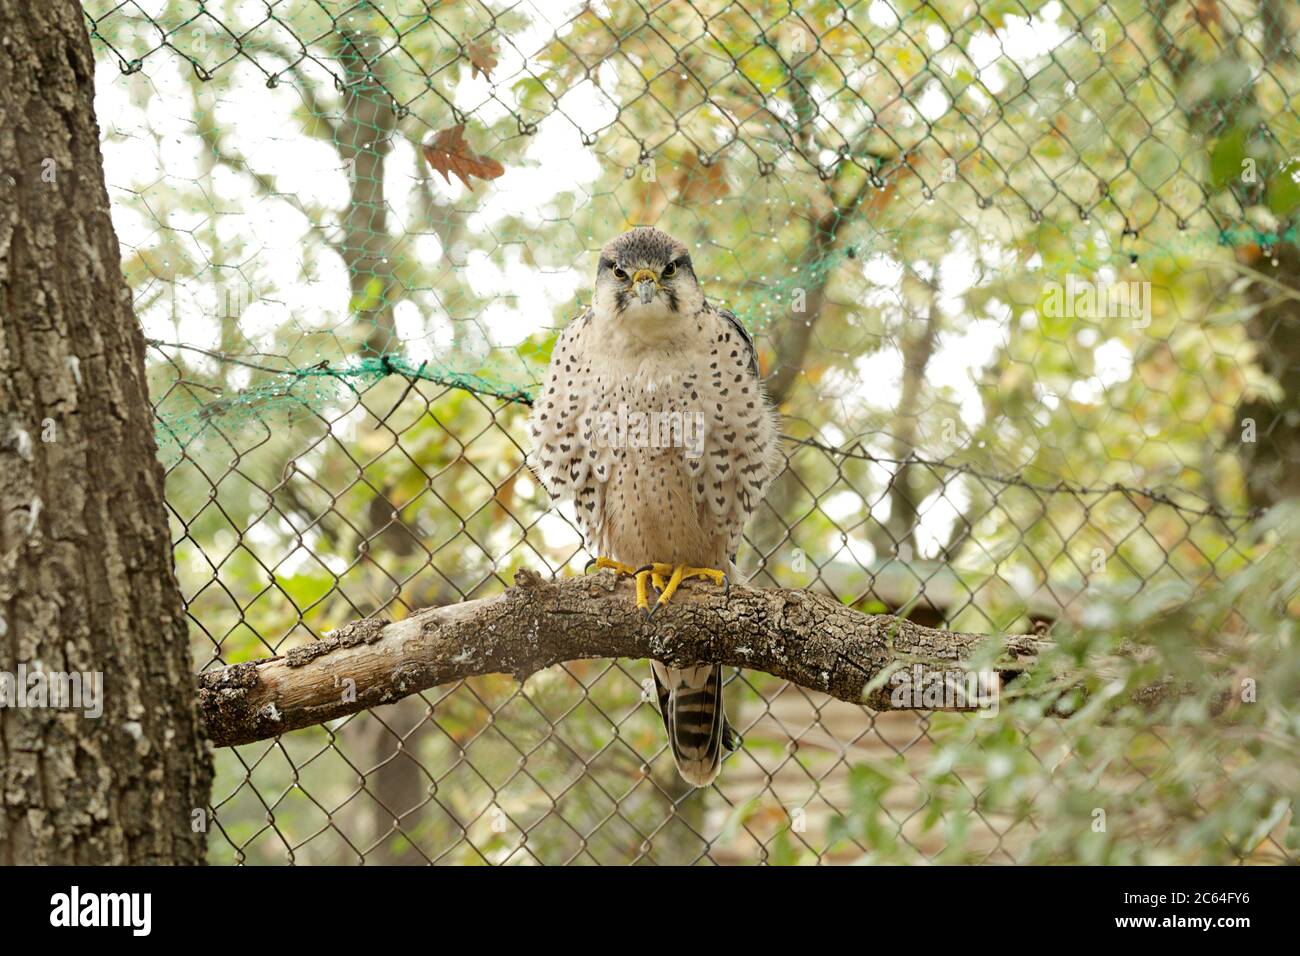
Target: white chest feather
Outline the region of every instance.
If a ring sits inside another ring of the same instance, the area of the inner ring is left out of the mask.
[[[735,551],[745,521],[755,508],[775,466],[775,422],[751,369],[752,354],[738,330],[715,312],[705,310],[687,320],[661,348],[649,347],[589,315],[573,324],[557,344],[548,378],[536,402],[531,427],[534,442],[533,465],[554,498],[571,500],[589,545],[604,555],[633,564],[655,561],[689,562],[718,567]]]

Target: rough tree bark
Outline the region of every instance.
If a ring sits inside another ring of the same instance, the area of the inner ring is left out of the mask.
[[[882,709],[895,709],[889,684],[869,688],[870,682],[893,664],[920,664],[929,671],[960,676],[976,647],[994,639],[1003,643],[998,672],[1004,679],[1021,672],[1045,645],[1033,635],[998,637],[938,630],[886,615],[864,615],[812,591],[733,586],[728,596],[710,587],[689,587],[648,624],[634,604],[630,580],[616,581],[612,571],[547,583],[533,572],[520,571],[515,586],[499,596],[422,610],[397,623],[370,618],[345,626],[325,639],[276,657],[226,667],[200,676],[199,705],[216,746],[248,743],[395,701],[435,685],[475,675],[510,673],[522,681],[536,671],[567,660],[613,657],[651,658],[681,666],[707,661],[760,670],[841,699]],[[972,706],[928,709],[976,709]]]
[[[206,838],[191,825],[207,806],[211,781],[210,754],[196,713],[185,615],[176,583],[145,379],[144,344],[120,267],[120,252],[110,218],[93,103],[94,60],[80,7],[74,0],[35,5],[19,0],[0,1],[0,392],[0,670],[103,672],[103,713],[96,720],[75,709],[0,707],[0,861],[6,863],[196,864],[204,861]]]

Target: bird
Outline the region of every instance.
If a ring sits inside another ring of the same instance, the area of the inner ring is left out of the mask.
[[[760,503],[780,459],[778,416],[765,394],[753,338],[735,314],[707,300],[686,245],[658,228],[640,225],[614,237],[600,249],[591,304],[558,335],[530,417],[530,464],[554,503],[570,502],[595,566],[635,578],[637,605],[649,619],[670,601],[683,582],[698,579],[726,589],[741,576],[734,562],[745,525]],[[676,669],[651,661],[656,697],[675,764],[684,781],[696,787],[710,786],[720,771],[723,747],[733,752],[742,742],[727,720],[722,697],[722,666],[714,663]]]

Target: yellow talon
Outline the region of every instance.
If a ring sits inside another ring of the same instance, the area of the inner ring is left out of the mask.
[[[593,566],[598,569],[612,569],[620,574],[631,576],[635,574],[636,570],[631,566],[606,557],[598,556],[586,565],[585,571],[590,570]]]
[[[660,589],[660,593],[657,606],[662,606],[668,603],[678,588],[683,578],[685,569],[685,565],[678,565],[673,571],[666,587]]]
[[[669,603],[683,581],[696,577],[708,579],[725,588],[729,585],[726,573],[718,569],[693,567],[683,564],[674,565],[660,562],[653,562],[637,568],[606,557],[598,556],[587,563],[586,570],[604,568],[615,570],[618,574],[632,576],[636,582],[636,606],[649,617],[659,608]],[[652,584],[658,593],[657,599],[652,607],[649,598],[649,588]]]
[[[657,580],[656,585],[660,591],[659,598],[650,614],[659,608],[669,603],[683,581],[695,577],[707,578],[716,584],[725,588],[728,584],[726,573],[718,569],[693,567],[681,564],[672,568],[672,573],[666,584],[661,586]]]
[[[647,591],[647,580],[651,575],[651,570],[644,569],[639,571],[635,572],[636,588],[636,606],[649,616],[650,612]]]
[[[709,568],[704,568],[686,567],[683,575],[683,579],[688,579],[694,577],[701,577],[711,579],[717,586],[724,587],[727,585],[727,577],[725,572],[717,569]]]

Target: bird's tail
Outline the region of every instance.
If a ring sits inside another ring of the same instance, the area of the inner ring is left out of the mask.
[[[685,781],[696,787],[706,787],[718,776],[723,748],[734,751],[740,744],[739,737],[727,722],[722,695],[722,665],[707,665],[681,669],[670,668],[652,660],[659,706],[678,771]]]

